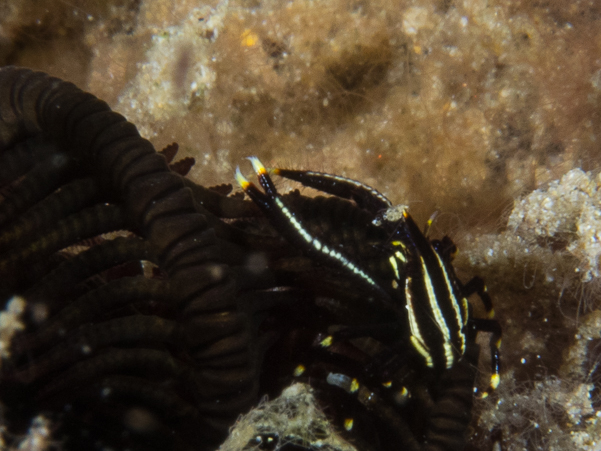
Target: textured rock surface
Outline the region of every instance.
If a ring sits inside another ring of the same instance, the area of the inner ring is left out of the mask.
[[[309,386],[297,383],[292,385],[283,391],[281,396],[271,401],[264,401],[255,409],[239,419],[225,443],[220,447],[218,451],[234,451],[239,450],[246,446],[252,447],[256,437],[261,434],[273,436],[272,440],[277,440],[277,446],[288,444],[329,451],[351,451],[356,450],[338,435],[336,431],[329,423],[325,415],[316,405],[316,400]]]
[[[456,264],[464,281],[474,274],[485,276],[504,330],[502,383],[497,396],[476,405],[482,416],[474,423],[474,448],[490,449],[490,429],[501,430],[504,449],[594,449],[599,440],[597,413],[601,407],[597,317],[599,285],[599,178],[601,113],[601,8],[596,1],[549,2],[467,1],[383,1],[207,2],[148,0],[91,1],[77,0],[69,2],[8,0],[0,5],[0,64],[17,64],[48,71],[93,92],[131,120],[158,148],[177,140],[182,156],[192,155],[198,160],[191,176],[204,184],[233,182],[233,169],[247,155],[258,155],[265,163],[325,170],[358,179],[381,190],[395,202],[408,204],[417,220],[425,221],[436,208],[441,212],[432,234],[450,234],[462,250]]]

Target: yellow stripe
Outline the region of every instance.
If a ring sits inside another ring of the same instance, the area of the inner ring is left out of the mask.
[[[344,420],[344,426],[347,431],[351,431],[353,427],[354,421],[352,418],[348,418]]]
[[[443,344],[446,360],[446,367],[449,368],[453,365],[454,358],[450,342],[451,339],[450,332],[438,303],[431,280],[430,276],[429,276],[425,262],[422,256],[420,256],[420,260],[423,278],[426,289],[427,290],[429,303],[434,316],[435,321],[443,335],[444,339]]]
[[[323,339],[320,343],[320,346],[324,347],[328,347],[332,345],[333,339],[333,337],[331,336],[327,336],[327,337]]]
[[[294,370],[293,374],[295,377],[299,377],[305,372],[306,368],[301,364],[302,365],[298,365]]]
[[[402,252],[398,251],[395,253],[396,258],[403,263],[406,263],[407,261],[406,257],[405,256]]]
[[[414,313],[410,285],[412,279],[408,277],[406,280],[405,288],[406,302],[406,306],[408,314],[410,329],[412,334],[410,337],[411,342],[414,347],[424,358],[428,367],[433,367],[433,361],[428,348],[424,341],[420,331],[418,323]]]
[[[413,335],[411,335],[410,339],[415,349],[424,357],[426,361],[426,365],[431,368],[433,368],[433,362],[431,356],[428,351],[424,344],[417,336]]]
[[[389,261],[393,269],[395,276],[395,277],[398,281],[400,278],[399,272],[398,269],[398,265],[397,265],[395,256],[391,256],[389,259]]]
[[[439,263],[440,269],[442,270],[452,306],[455,312],[456,316],[458,330],[458,334],[460,343],[461,354],[465,353],[465,337],[462,331],[463,326],[467,323],[467,315],[463,316],[461,310],[459,303],[454,293],[453,287],[443,262],[436,251],[434,253],[436,256]],[[462,299],[466,302],[468,301],[465,298]]]

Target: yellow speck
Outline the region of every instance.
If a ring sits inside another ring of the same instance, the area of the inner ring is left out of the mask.
[[[417,45],[414,45],[413,49],[416,54],[421,54],[422,52],[422,50],[421,46],[416,44]]]
[[[344,420],[344,426],[347,431],[348,431],[352,430],[354,421],[352,418],[348,418]]]
[[[325,348],[331,346],[332,344],[333,337],[331,336],[327,336],[327,337],[323,339],[320,343],[321,346]]]
[[[356,392],[359,388],[360,385],[357,379],[353,378],[352,383],[351,381],[350,392],[352,393]]]
[[[293,373],[294,377],[300,377],[305,371],[306,369],[303,364],[299,365],[295,368]]]
[[[490,384],[492,388],[496,390],[500,382],[500,377],[498,374],[494,374],[491,376],[491,380]]]
[[[384,386],[382,387],[389,388],[392,386],[392,381],[388,381],[381,384]]]
[[[407,403],[407,401],[411,398],[411,394],[407,388],[406,387],[402,387],[402,388],[394,393],[394,401],[400,405],[403,405]]]
[[[257,34],[253,32],[249,29],[245,29],[241,36],[241,45],[244,47],[252,47],[256,45],[259,39]]]

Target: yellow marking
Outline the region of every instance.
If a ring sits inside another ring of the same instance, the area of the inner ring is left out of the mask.
[[[462,315],[463,315],[464,321],[463,325],[466,326],[469,318],[469,303],[467,299],[468,298],[463,297],[461,301]]]
[[[447,363],[447,369],[448,369],[452,367],[454,363],[454,356],[452,347],[450,343],[448,342],[444,342],[443,345],[445,349],[445,355]]]
[[[406,300],[406,307],[408,311],[408,315],[411,333],[410,339],[414,347],[424,358],[428,367],[433,367],[432,359],[427,346],[425,344],[421,335],[418,323],[414,313],[410,285],[412,279],[408,277],[406,280],[405,288]]]
[[[443,345],[445,351],[446,363],[446,368],[452,368],[454,358],[450,342],[450,332],[445,320],[439,307],[437,299],[434,292],[434,288],[427,270],[425,262],[422,256],[420,256],[421,269],[425,284],[431,309],[434,315],[435,321],[443,335],[444,338]]]
[[[425,345],[419,338],[412,334],[410,338],[413,345],[418,352],[424,357],[426,361],[426,365],[431,368],[433,368],[433,362],[431,357]]]
[[[499,374],[494,373],[491,377],[490,385],[493,390],[496,390],[500,383],[500,378]]]
[[[392,281],[391,285],[394,290],[398,289],[399,285],[397,281],[398,280],[392,280]]]
[[[448,274],[444,264],[438,253],[433,249],[444,277],[448,292],[451,303],[456,315],[457,324],[458,328],[458,333],[460,344],[460,352],[462,355],[465,351],[465,337],[461,330],[462,328],[461,326],[467,324],[467,315],[462,315],[461,307],[454,293],[452,283],[448,276]]]
[[[489,388],[483,392],[482,393],[480,397],[481,399],[485,399],[486,398],[493,392],[497,389],[500,383],[500,375],[495,373],[491,377]]]
[[[394,395],[394,399],[397,404],[403,405],[411,398],[411,394],[407,389],[406,387],[402,387],[401,390],[397,391]]]
[[[398,251],[394,253],[396,254],[394,255],[398,258],[397,259],[403,263],[407,263],[405,262],[407,261],[405,256],[402,252]]]
[[[399,280],[400,278],[398,267],[395,256],[391,256],[389,259],[390,264],[393,269],[394,273],[396,279]]]
[[[487,314],[487,318],[490,319],[494,319],[495,315],[495,312],[493,307]]]
[[[241,45],[244,47],[252,47],[256,45],[259,39],[257,34],[253,32],[249,29],[245,29],[241,36]]]
[[[447,326],[445,320],[439,307],[430,276],[429,276],[425,262],[422,256],[420,256],[420,260],[422,273],[427,292],[430,305],[435,317],[435,320],[444,336],[446,341],[450,341],[450,333]]]
[[[323,339],[320,343],[320,346],[326,348],[332,345],[333,337],[331,336],[327,336],[327,337]]]
[[[304,373],[306,369],[304,366],[305,365],[300,364],[295,368],[293,373],[294,377],[299,377]]]
[[[429,231],[433,222],[433,218],[431,217],[426,223],[425,228],[424,226],[424,231],[423,233],[424,237],[428,238]]]
[[[344,420],[344,427],[347,431],[351,431],[353,427],[354,420],[352,418],[348,418]]]
[[[502,339],[500,337],[495,344],[495,345],[498,350],[501,346]]]
[[[351,382],[350,389],[349,388],[350,393],[354,393],[359,389],[360,385],[357,379],[353,378]]]
[[[246,190],[250,184],[250,183],[241,173],[239,167],[236,167],[235,177],[237,182],[243,190],[247,191]]]
[[[426,224],[424,228],[423,235],[427,238],[428,238],[429,232],[432,225],[435,219],[438,215],[438,211],[435,211],[430,217],[426,223]]]
[[[259,176],[267,174],[267,170],[258,158],[253,156],[254,157],[248,157],[248,159],[251,163],[255,171]]]
[[[392,381],[387,381],[381,384],[384,386],[382,387],[389,388],[392,386]]]

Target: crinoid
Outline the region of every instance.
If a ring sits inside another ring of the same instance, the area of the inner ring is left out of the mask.
[[[238,172],[237,179],[253,202],[230,195],[230,185],[206,188],[185,178],[191,159],[169,164],[178,150],[173,145],[158,153],[132,125],[97,98],[64,81],[25,68],[0,68],[0,294],[5,304],[18,295],[26,301],[25,328],[14,336],[0,375],[0,393],[7,429],[16,433],[27,430],[30,420],[41,413],[49,418],[63,449],[215,450],[237,417],[258,401],[260,392],[275,395],[295,378],[311,382],[326,412],[361,450],[449,451],[462,449],[471,412],[478,353],[475,337],[478,331],[490,331],[493,375],[488,393],[498,382],[500,326],[493,320],[475,318],[465,297],[477,293],[490,314],[493,307],[480,278],[462,285],[451,264],[455,249],[450,239],[432,240],[419,230],[405,209],[396,220],[381,214],[391,203],[374,189],[346,178],[303,171],[273,170],[278,174],[334,195],[309,198],[296,191],[280,196],[259,160],[252,159],[265,193],[252,185]],[[246,445],[279,448],[278,431],[263,431]],[[297,447],[306,446],[301,433],[281,438]]]
[[[65,449],[93,449],[104,446],[122,449],[215,449],[239,413],[249,409],[257,397],[259,369],[267,338],[258,336],[252,320],[254,305],[250,293],[266,281],[264,268],[248,270],[247,253],[227,235],[226,225],[200,204],[203,200],[215,212],[225,214],[234,202],[236,212],[243,213],[248,206],[197,186],[195,196],[185,181],[132,125],[100,100],[68,83],[39,72],[8,66],[0,69],[0,292],[5,302],[17,294],[27,301],[26,330],[13,339],[11,360],[3,365],[0,385],[9,430],[24,430],[29,419],[41,412],[47,413],[58,427],[55,435]],[[183,161],[174,167],[183,172],[190,162]]]

